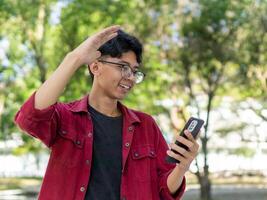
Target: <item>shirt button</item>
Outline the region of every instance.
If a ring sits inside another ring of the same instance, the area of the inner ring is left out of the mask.
[[[85,187],[81,187],[80,190],[82,192],[86,191],[85,190]]]
[[[92,137],[92,132],[88,132],[88,137]]]
[[[121,200],[126,200],[126,197],[122,197]]]
[[[80,145],[81,143],[78,139],[76,142],[77,145]]]
[[[89,165],[90,164],[90,160],[86,160],[86,164]]]
[[[135,157],[138,157],[139,155],[136,151],[134,154]]]
[[[131,132],[133,131],[133,126],[129,126],[131,127],[128,127],[128,131]]]
[[[126,144],[125,142],[125,147],[127,147],[127,149],[130,145],[131,144],[127,142]]]
[[[154,156],[154,154],[155,154],[153,150],[152,152],[151,150],[150,155]]]
[[[67,131],[64,131],[63,129],[62,134],[67,134]]]

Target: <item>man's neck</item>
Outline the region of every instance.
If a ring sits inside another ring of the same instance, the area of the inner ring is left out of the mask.
[[[106,96],[100,94],[96,92],[94,91],[96,90],[92,90],[90,93],[88,101],[90,106],[92,106],[94,109],[103,114],[112,117],[116,117],[121,115],[120,109],[119,111],[117,104],[118,106],[118,101],[113,99],[111,99]]]

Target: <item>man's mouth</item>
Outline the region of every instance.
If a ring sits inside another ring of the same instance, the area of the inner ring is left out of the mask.
[[[131,86],[129,85],[123,84],[119,84],[119,86],[127,90],[130,90],[131,88]]]

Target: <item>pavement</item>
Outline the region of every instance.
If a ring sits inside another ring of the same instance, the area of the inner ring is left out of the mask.
[[[213,200],[267,200],[267,186],[265,185],[221,185],[217,186],[213,186],[212,188],[212,192]],[[39,188],[28,188],[21,190],[15,189],[17,190],[10,190],[0,191],[0,200],[33,200],[37,199],[37,194],[39,190]],[[199,185],[189,185],[182,199],[183,200],[199,200]]]
[[[267,186],[265,185],[217,185],[212,187],[212,194],[213,200],[267,200]],[[183,198],[181,199],[186,200],[199,200],[200,193],[199,186],[200,185],[196,185],[194,186],[188,186]]]

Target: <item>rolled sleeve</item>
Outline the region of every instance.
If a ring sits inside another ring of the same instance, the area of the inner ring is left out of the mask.
[[[35,98],[36,90],[30,97],[22,106],[15,116],[14,121],[20,128],[32,136],[40,139],[45,145],[49,147],[53,144],[53,140],[56,136],[56,132],[58,125],[60,115],[57,109],[57,103],[54,104],[44,109],[40,110],[41,109],[36,109],[34,104],[35,102]]]
[[[167,185],[167,179],[169,175],[172,171],[171,169],[170,171],[165,174],[164,175],[161,179],[160,182],[160,193],[163,199],[166,200],[180,200],[184,193],[186,184],[186,180],[185,177],[184,177],[180,187],[179,188],[174,194],[171,194]]]
[[[57,103],[54,104],[42,110],[35,108],[35,100],[36,90],[30,97],[22,106],[21,108],[16,115],[15,120],[20,116],[18,115],[23,115],[23,117],[25,117],[31,120],[38,121],[46,120],[50,120],[53,115],[55,111],[55,107]]]
[[[167,153],[165,152],[169,149],[167,144],[160,130],[156,124],[156,121],[155,123],[155,130],[158,136],[157,147],[157,168],[159,180],[159,193],[162,199],[167,200],[177,200],[181,199],[181,198],[184,193],[186,185],[186,181],[184,176],[183,180],[179,188],[175,193],[176,194],[171,194],[167,185],[167,179],[169,175],[175,167],[177,165],[172,163],[167,163],[166,159]]]

